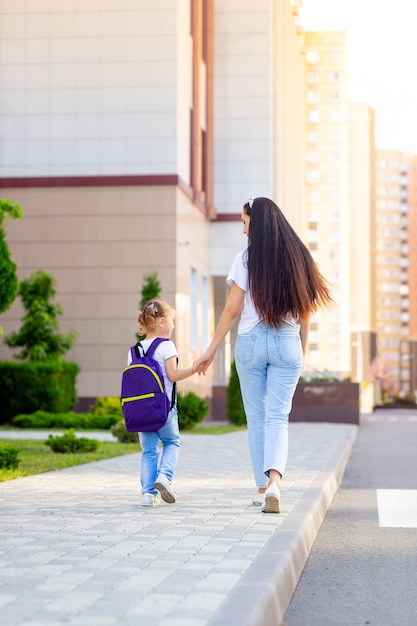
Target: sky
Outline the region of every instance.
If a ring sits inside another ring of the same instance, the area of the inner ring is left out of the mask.
[[[375,110],[376,122],[376,144],[378,148],[417,153],[417,0],[303,0],[303,7],[301,11],[301,21],[305,30],[345,30],[347,34],[348,74],[348,88],[350,100],[369,103]]]

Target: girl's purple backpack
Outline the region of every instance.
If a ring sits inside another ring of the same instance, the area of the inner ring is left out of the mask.
[[[166,424],[169,412],[175,403],[175,382],[173,388],[171,403],[167,396],[163,374],[160,365],[152,356],[154,352],[160,343],[169,340],[164,338],[156,338],[145,353],[140,342],[130,348],[132,357],[132,363],[122,371],[121,404],[127,432],[156,432]]]

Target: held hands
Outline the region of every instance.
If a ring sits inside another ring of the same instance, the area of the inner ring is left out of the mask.
[[[208,368],[212,362],[214,358],[214,355],[215,354],[211,355],[207,352],[194,362],[192,367],[193,373],[203,374],[205,375]]]

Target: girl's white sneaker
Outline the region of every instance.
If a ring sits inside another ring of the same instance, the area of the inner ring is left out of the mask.
[[[151,493],[144,493],[146,494],[142,494],[142,506],[149,507],[154,507],[159,505],[159,499],[158,495],[155,495]]]
[[[256,506],[260,506],[260,507],[264,506],[265,502],[265,493],[257,493],[254,497],[252,501],[252,505]]]
[[[157,478],[155,482],[154,486],[160,493],[162,500],[168,503],[172,504],[176,502],[176,495],[174,491],[171,486],[170,482],[164,474],[160,473]]]

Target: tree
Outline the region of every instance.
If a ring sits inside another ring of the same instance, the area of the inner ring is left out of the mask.
[[[11,259],[9,249],[5,239],[5,232],[2,226],[3,219],[11,217],[14,218],[23,218],[24,214],[20,206],[7,199],[0,199],[0,314],[7,310],[11,305],[15,299],[18,291],[18,282],[16,269],[16,265]],[[0,335],[4,333],[0,325]]]
[[[236,425],[241,426],[246,424],[246,417],[243,404],[239,379],[237,372],[235,361],[234,360],[231,364],[230,376],[226,392],[226,416],[230,422]]]
[[[142,310],[146,302],[154,298],[159,298],[161,291],[161,286],[159,281],[157,272],[154,272],[145,276],[141,292],[141,299],[138,307]]]
[[[161,291],[161,286],[159,281],[157,272],[156,271],[152,273],[145,276],[141,292],[141,299],[139,303],[139,307],[142,311],[146,303],[146,302],[154,298],[159,298]],[[137,341],[141,341],[145,339],[146,335],[141,335],[137,332],[136,337]]]
[[[51,304],[51,300],[55,295],[54,278],[42,270],[38,270],[27,279],[21,282],[18,291],[27,314],[22,319],[23,323],[19,332],[12,332],[5,339],[5,343],[12,348],[22,348],[21,352],[14,358],[21,360],[35,361],[60,360],[63,354],[71,348],[75,340],[77,334],[75,330],[71,330],[69,334],[65,335],[59,332],[59,324],[58,317],[64,314],[59,303]]]

